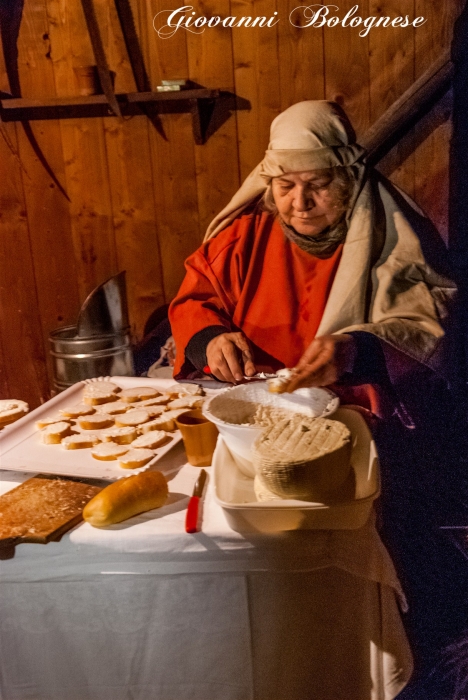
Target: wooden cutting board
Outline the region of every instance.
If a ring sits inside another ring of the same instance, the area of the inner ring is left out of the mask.
[[[20,543],[39,543],[44,544],[57,539],[81,520],[83,507],[103,488],[103,484],[89,480],[40,474],[26,481],[0,497],[0,547],[10,547]]]

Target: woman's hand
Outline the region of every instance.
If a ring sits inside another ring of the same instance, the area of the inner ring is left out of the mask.
[[[253,362],[253,357],[246,337],[240,332],[233,332],[231,333],[224,333],[213,338],[208,344],[206,350],[207,362],[210,368],[211,373],[219,380],[232,383],[242,381],[244,375],[251,376],[257,372]]]
[[[344,372],[352,368],[356,353],[356,346],[352,336],[345,334],[339,335],[325,335],[314,339],[301,358],[296,366],[296,375],[289,383],[286,391],[290,392],[302,387],[316,387],[327,386],[337,381]]]

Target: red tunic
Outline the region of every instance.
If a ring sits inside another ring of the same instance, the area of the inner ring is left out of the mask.
[[[170,306],[169,318],[177,350],[174,376],[178,376],[185,360],[184,351],[190,339],[199,331],[211,325],[224,325],[227,331],[241,330],[252,344],[256,369],[262,371],[295,366],[305,350],[315,337],[338,266],[342,250],[342,244],[329,259],[319,259],[302,250],[287,238],[277,220],[270,214],[256,211],[243,215],[216,237],[203,244],[186,262],[187,273],[177,296]]]

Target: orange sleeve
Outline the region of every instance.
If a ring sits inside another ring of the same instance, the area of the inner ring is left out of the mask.
[[[192,337],[200,331],[210,326],[225,326],[227,333],[232,329],[231,319],[230,304],[221,284],[214,273],[204,254],[203,246],[185,261],[186,275],[176,297],[169,306],[169,317],[172,333],[176,346],[176,359],[174,371],[174,376],[179,373],[185,361],[185,348]]]

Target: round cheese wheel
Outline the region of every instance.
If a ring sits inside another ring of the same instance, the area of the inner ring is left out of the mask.
[[[256,472],[267,489],[279,496],[286,498],[312,500],[321,502],[344,483],[350,473],[351,443],[351,435],[349,429],[340,421],[322,418],[310,418],[295,414],[293,417],[280,420],[266,428],[255,442],[251,452],[253,464]]]

